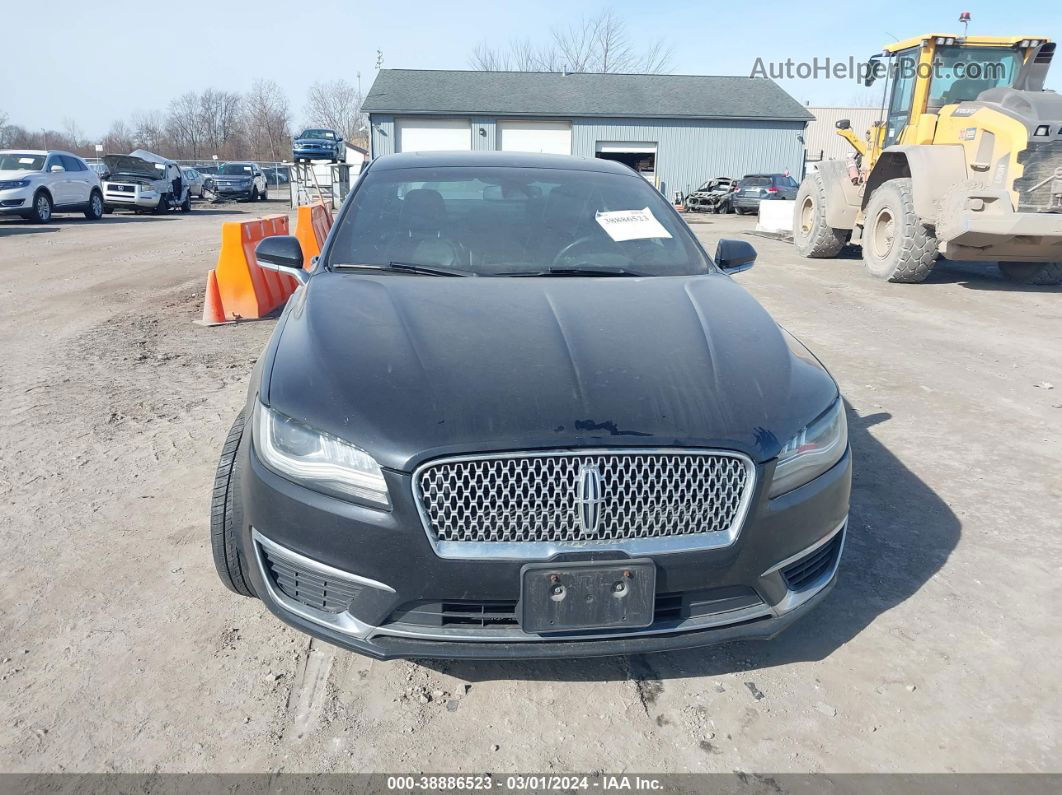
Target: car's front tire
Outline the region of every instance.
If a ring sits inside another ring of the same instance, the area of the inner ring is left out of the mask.
[[[259,193],[256,185],[251,190],[249,196],[249,202],[255,202],[259,200]]]
[[[189,191],[186,196],[180,207],[181,213],[189,213],[192,209],[191,194]]]
[[[98,191],[93,190],[90,196],[88,206],[84,213],[85,217],[90,220],[99,220],[104,215],[104,208],[102,196]]]
[[[239,595],[251,597],[256,596],[247,573],[247,564],[239,550],[238,535],[242,521],[242,508],[234,498],[233,494],[239,445],[244,431],[244,414],[241,410],[229,432],[224,444],[216,472],[211,500],[210,530],[213,559],[219,578],[228,589]]]
[[[53,204],[51,199],[46,191],[40,190],[34,196],[31,210],[27,217],[31,221],[37,223],[47,223],[51,221],[53,210]]]

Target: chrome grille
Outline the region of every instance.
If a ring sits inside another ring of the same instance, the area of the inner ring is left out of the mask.
[[[532,542],[562,543],[611,542],[676,536],[731,533],[740,520],[753,484],[753,466],[746,457],[731,453],[594,451],[585,453],[518,454],[440,461],[423,466],[415,475],[415,490],[429,533],[438,542]],[[598,505],[590,531],[585,516],[586,489],[580,487],[580,479],[589,467],[599,474]]]

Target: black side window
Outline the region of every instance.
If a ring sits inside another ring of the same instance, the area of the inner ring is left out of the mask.
[[[50,172],[53,166],[58,165],[63,165],[65,170],[65,166],[62,162],[61,156],[57,155],[50,155],[47,159],[44,170],[46,172]]]
[[[79,159],[75,157],[64,155],[60,155],[62,164],[67,172],[75,172],[84,171],[85,168]]]

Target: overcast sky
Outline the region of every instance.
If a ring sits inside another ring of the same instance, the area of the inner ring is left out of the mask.
[[[571,22],[606,5],[558,0],[467,2],[463,0],[383,2],[248,0],[104,2],[54,0],[48,3],[4,3],[1,29],[4,64],[0,71],[0,109],[24,127],[62,129],[64,119],[73,118],[88,137],[99,137],[115,118],[127,119],[136,110],[164,109],[171,98],[187,91],[212,87],[243,92],[259,77],[275,79],[288,95],[296,124],[301,122],[307,86],[317,80],[343,78],[355,82],[360,71],[363,90],[367,92],[375,74],[376,50],[382,50],[385,68],[469,69],[469,53],[481,39],[500,44],[520,35],[545,39],[550,25]],[[749,75],[758,57],[767,61],[866,58],[888,41],[929,32],[959,32],[958,16],[967,0],[894,0],[880,4],[776,0],[699,0],[695,2],[618,0],[607,4],[627,21],[634,40],[664,39],[672,45],[674,74]],[[986,1],[965,7],[973,13],[972,34],[1062,37],[1062,4],[1057,0]],[[849,105],[866,91],[846,80],[779,81],[798,101],[822,105]],[[1048,87],[1062,90],[1062,57],[1056,63]],[[876,5],[884,10],[874,22],[864,10]]]

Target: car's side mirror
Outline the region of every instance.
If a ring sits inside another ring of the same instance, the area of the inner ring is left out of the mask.
[[[303,268],[304,256],[298,239],[293,236],[272,236],[264,238],[257,246],[255,254],[257,265],[263,269],[285,274],[294,277],[300,284],[304,284],[308,281],[309,275]]]
[[[63,165],[57,164],[53,164],[49,169],[51,173],[61,173],[66,171]]]
[[[757,255],[753,246],[744,240],[723,239],[718,242],[715,258],[716,263],[725,273],[732,274],[748,270],[753,266]]]

